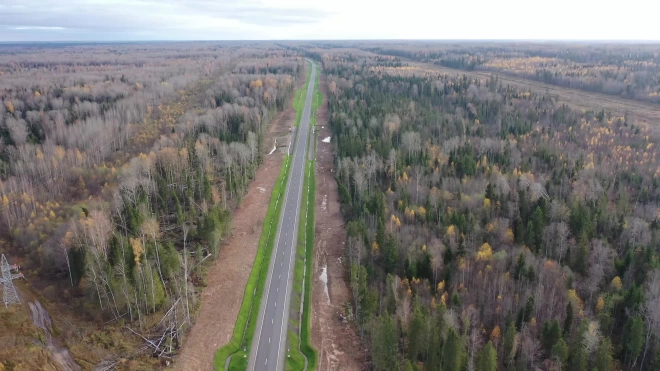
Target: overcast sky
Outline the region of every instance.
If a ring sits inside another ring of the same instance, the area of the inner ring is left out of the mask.
[[[88,0],[0,0],[0,41],[103,41],[126,40],[223,40],[246,39],[485,39],[660,40],[660,27],[657,22],[659,8],[655,0],[557,0],[548,2],[523,0],[320,0]]]

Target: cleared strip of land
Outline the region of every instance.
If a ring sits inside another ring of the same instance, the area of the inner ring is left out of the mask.
[[[497,76],[503,85],[510,85],[523,90],[527,90],[540,95],[549,93],[559,103],[583,110],[601,111],[600,110],[622,116],[626,114],[646,121],[650,124],[660,124],[660,106],[650,103],[646,103],[615,96],[562,87],[517,77],[497,72],[468,71],[449,68],[429,63],[422,63],[406,61],[411,67],[415,67],[428,72],[436,72],[457,75],[465,75],[480,79],[490,79],[491,75]]]

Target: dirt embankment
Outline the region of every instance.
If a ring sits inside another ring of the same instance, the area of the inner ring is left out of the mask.
[[[271,152],[276,138],[279,146],[286,142],[281,138],[287,136],[295,118],[295,113],[290,102],[288,109],[278,114],[270,126],[264,140],[264,160],[240,205],[233,213],[232,222],[232,234],[226,244],[221,248],[218,258],[210,269],[206,280],[207,286],[203,290],[201,296],[201,308],[194,325],[186,339],[183,348],[174,365],[175,370],[188,371],[213,370],[212,361],[217,349],[229,342],[242,301],[245,287],[253,264],[272,190],[280,171],[287,146],[279,147],[277,151]]]
[[[344,304],[352,299],[346,278],[342,259],[346,235],[344,222],[340,210],[337,185],[333,172],[333,137],[328,143],[322,140],[332,135],[328,127],[327,91],[323,74],[320,87],[325,99],[317,112],[318,134],[316,140],[316,206],[315,241],[312,298],[312,344],[317,349],[319,358],[318,370],[361,370],[366,368],[366,354],[353,327],[349,324],[343,322],[341,316],[344,312]]]

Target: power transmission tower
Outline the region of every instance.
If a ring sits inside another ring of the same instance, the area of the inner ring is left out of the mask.
[[[20,300],[17,293],[13,283],[14,279],[23,277],[22,273],[13,274],[12,271],[18,271],[19,268],[16,264],[10,266],[4,254],[2,254],[1,258],[1,262],[2,278],[0,278],[0,282],[3,283],[4,289],[3,294],[4,303],[7,308],[10,305],[15,303],[20,305]]]

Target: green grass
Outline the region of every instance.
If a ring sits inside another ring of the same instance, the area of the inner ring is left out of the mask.
[[[214,358],[214,366],[216,370],[223,370],[227,357],[234,354],[241,355],[232,359],[232,367],[235,361],[239,364],[243,358],[243,346],[249,347],[257,321],[262,295],[264,289],[271,256],[282,206],[285,202],[276,202],[284,194],[289,173],[290,156],[287,155],[272,193],[257,251],[254,264],[245,288],[245,293],[230,342],[216,351]]]
[[[304,108],[305,100],[307,94],[308,86],[311,76],[311,68],[309,68],[307,72],[306,80],[304,86],[296,90],[294,98],[293,106],[296,111],[296,119],[295,126],[299,126],[302,114]]]
[[[246,370],[248,366],[248,362],[249,352],[245,354],[241,354],[244,352],[239,352],[239,353],[232,357],[231,362],[229,368],[230,371],[239,371]]]
[[[315,225],[315,174],[314,176],[315,161],[308,161],[311,168],[311,172],[309,178],[309,189],[306,232],[305,241],[306,269],[308,273],[305,277],[305,287],[302,319],[301,340],[301,350],[308,360],[308,370],[315,370],[317,360],[316,351],[311,344],[311,292],[313,273],[313,256]]]
[[[313,102],[312,109],[313,113],[315,113],[317,109],[321,104],[322,102],[323,96],[320,90],[320,66],[317,65],[317,70],[315,87],[314,92]],[[315,115],[313,115],[313,116],[315,120]]]

